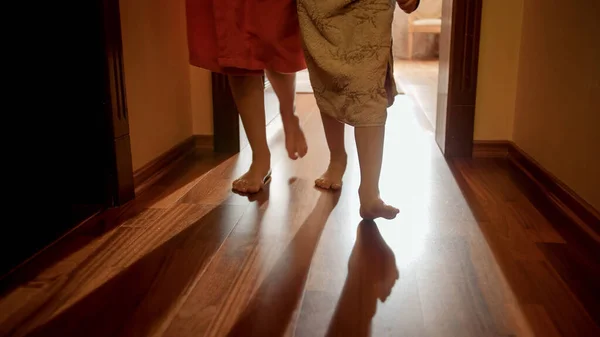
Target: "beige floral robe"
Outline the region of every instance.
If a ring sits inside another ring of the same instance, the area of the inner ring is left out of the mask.
[[[321,111],[347,124],[358,127],[385,125],[387,116],[387,108],[392,104],[397,93],[393,73],[392,40],[391,31],[394,9],[396,0],[297,0],[300,26],[304,45],[304,50],[311,82],[318,105]],[[413,12],[419,4],[419,0],[397,0],[399,6],[407,13]]]

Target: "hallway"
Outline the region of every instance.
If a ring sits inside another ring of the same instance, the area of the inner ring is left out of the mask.
[[[308,137],[309,155],[296,163],[287,159],[279,117],[267,126],[273,155],[273,180],[266,191],[250,199],[230,193],[230,181],[245,171],[251,155],[248,147],[231,159],[201,153],[187,161],[127,207],[124,213],[109,215],[103,223],[73,233],[1,283],[0,336],[287,336],[308,337],[331,336],[598,336],[600,306],[596,287],[600,279],[598,243],[557,218],[552,223],[536,208],[504,162],[490,160],[446,162],[435,143],[431,129],[417,117],[419,109],[407,95],[399,96],[389,113],[381,189],[383,198],[402,210],[396,220],[362,224],[358,215],[359,172],[352,132],[347,132],[348,166],[343,189],[338,195],[314,189],[313,181],[327,166],[328,153],[314,97],[300,94],[296,105]]]

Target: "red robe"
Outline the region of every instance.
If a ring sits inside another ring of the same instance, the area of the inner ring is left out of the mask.
[[[295,0],[186,0],[187,28],[190,61],[192,65],[220,73],[238,75],[262,75],[265,69],[272,70],[282,73],[293,73],[306,68],[302,48]]]

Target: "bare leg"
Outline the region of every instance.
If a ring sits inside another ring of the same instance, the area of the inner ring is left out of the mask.
[[[326,189],[339,190],[342,186],[342,178],[346,168],[347,160],[347,156],[344,143],[344,131],[345,125],[325,113],[321,113],[321,116],[328,145],[330,152],[330,162],[327,171],[319,178],[315,182],[316,186]]]
[[[295,113],[295,88],[296,74],[284,74],[267,70],[266,74],[278,98],[280,106],[280,112],[285,134],[286,149],[290,158],[294,160],[305,156],[307,152],[307,145],[304,134],[300,126],[299,120]]]
[[[263,82],[261,76],[229,76],[229,80],[231,91],[239,111],[252,151],[252,163],[247,173],[246,173],[233,182],[233,188],[235,192],[250,193],[255,193],[261,190],[265,179],[270,173],[270,153],[266,138]]]
[[[355,136],[361,174],[361,183],[359,189],[359,196],[361,205],[360,212],[361,217],[366,220],[372,220],[381,217],[388,219],[394,219],[399,212],[397,208],[387,205],[381,200],[379,190],[379,182],[383,156],[383,149],[385,133],[385,126],[377,126],[375,127],[359,127],[355,128]]]

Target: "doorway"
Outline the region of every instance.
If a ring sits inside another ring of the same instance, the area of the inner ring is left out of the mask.
[[[438,55],[437,90],[430,88],[426,97],[435,94],[437,98],[435,103],[428,99],[426,108],[431,116],[428,120],[435,133],[436,142],[446,158],[461,157],[471,157],[472,153],[479,47],[482,0],[441,0],[440,34],[436,33]],[[213,112],[215,149],[232,153],[240,151],[240,120],[228,87],[226,78],[213,73]],[[429,63],[430,83],[435,83],[435,63]],[[413,57],[420,58],[420,47],[413,46]],[[435,105],[435,115],[431,110]],[[429,0],[421,0],[423,4]]]
[[[400,92],[410,97],[426,121],[431,130],[435,130],[437,111],[437,99],[439,67],[439,46],[442,21],[442,6],[443,0],[421,0],[419,8],[408,16],[396,7],[392,29],[394,65],[395,78]]]
[[[54,83],[61,92],[57,99],[60,104],[61,113],[70,117],[64,137],[68,140],[62,147],[52,148],[47,155],[54,155],[58,151],[63,151],[68,160],[49,163],[65,171],[64,179],[58,179],[61,189],[48,189],[52,197],[40,199],[51,204],[52,213],[43,215],[44,221],[30,221],[25,225],[11,226],[11,230],[4,233],[0,245],[7,250],[0,262],[0,278],[35,255],[84,222],[110,207],[122,205],[133,198],[133,178],[129,140],[129,127],[123,81],[121,37],[118,0],[96,0],[79,7],[78,14],[61,17],[63,24],[72,28],[67,34],[57,34],[56,47],[68,62],[52,66],[60,70],[60,84]],[[55,19],[47,28],[58,30]],[[65,189],[67,198],[59,197]],[[60,132],[53,130],[53,138]],[[72,27],[77,27],[74,35]],[[67,214],[70,207],[71,217]],[[66,203],[68,198],[70,206]]]

